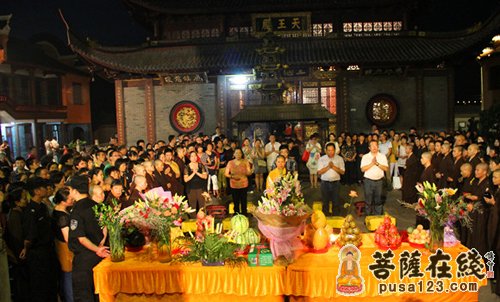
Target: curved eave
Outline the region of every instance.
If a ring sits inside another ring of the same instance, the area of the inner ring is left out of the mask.
[[[286,50],[282,57],[282,61],[292,66],[307,65],[339,65],[362,64],[366,65],[385,64],[410,64],[432,62],[446,59],[460,52],[471,48],[490,39],[492,35],[498,33],[500,26],[500,13],[479,28],[474,31],[463,31],[460,35],[456,34],[452,36],[444,33],[430,33],[406,32],[396,33],[392,36],[370,37],[346,37],[342,35],[334,35],[322,38],[303,38],[283,39],[279,42]],[[156,47],[124,48],[103,48],[91,47],[73,37],[70,42],[71,48],[79,55],[93,64],[116,71],[137,74],[153,74],[167,72],[201,71],[238,68],[251,68],[258,64],[260,59],[255,50],[261,46],[261,41],[257,40],[250,41],[222,42],[211,44],[160,46]]]
[[[210,14],[215,14],[259,12],[275,12],[282,11],[285,7],[287,11],[303,11],[306,7],[308,11],[328,9],[342,9],[347,8],[351,9],[371,7],[384,7],[398,5],[410,5],[414,1],[394,0],[384,0],[375,2],[372,0],[337,0],[324,1],[318,0],[289,0],[285,1],[279,0],[250,1],[246,0],[212,0],[188,1],[183,3],[178,1],[152,0],[123,0],[133,7],[139,8],[152,13],[160,13],[168,15]]]

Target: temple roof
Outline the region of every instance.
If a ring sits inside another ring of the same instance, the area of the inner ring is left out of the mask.
[[[305,9],[309,11],[333,8],[350,8],[352,9],[364,7],[382,7],[392,5],[402,4],[406,6],[416,1],[400,0],[331,0],[327,1],[321,0],[255,0],[251,1],[247,0],[192,0],[188,1],[168,0],[124,0],[124,2],[134,7],[142,8],[149,11],[172,15],[179,14],[211,14],[215,13],[220,14],[235,12],[276,12],[284,10],[289,11],[299,10],[302,11]]]
[[[284,105],[280,104],[278,105],[270,105],[248,106],[245,107],[236,114],[232,119],[233,122],[243,123],[250,122],[260,122],[283,121],[300,121],[334,119],[335,115],[332,114],[326,109],[319,104],[292,104]]]
[[[66,74],[69,73],[83,75],[89,75],[81,71],[64,64],[44,53],[42,49],[37,45],[31,43],[11,36],[8,41],[7,48],[7,59],[6,64],[10,64],[42,69],[47,72],[53,72]]]
[[[403,32],[395,32],[391,35],[371,36],[350,36],[336,33],[326,37],[292,38],[283,38],[277,42],[286,49],[281,61],[291,66],[326,65],[348,65],[355,64],[366,65],[413,64],[429,62],[439,62],[480,44],[489,41],[494,34],[498,34],[500,27],[500,12],[480,26],[460,32],[442,33],[417,32],[413,31]],[[262,46],[262,41],[257,39],[242,41],[220,41],[202,44],[177,44],[157,46],[127,47],[102,47],[98,45],[91,46],[71,35],[69,43],[72,50],[92,64],[110,70],[135,74],[156,74],[164,72],[180,72],[251,68],[259,64],[260,59],[255,50]]]

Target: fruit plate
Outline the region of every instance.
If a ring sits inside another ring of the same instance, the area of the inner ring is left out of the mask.
[[[338,247],[340,248],[344,247],[342,246],[338,243],[338,240],[335,242]],[[362,240],[359,245],[358,244],[357,248],[360,248],[363,244]]]
[[[393,250],[398,249],[401,245],[401,243],[400,243],[396,245],[383,245],[379,243],[376,243],[376,244],[379,249],[386,250],[390,249]]]
[[[405,230],[401,230],[399,231],[401,238],[402,242],[408,242],[408,232]]]
[[[326,247],[322,249],[319,249],[319,250],[312,247],[306,247],[306,252],[309,253],[320,254],[327,253],[330,248],[333,245],[330,243],[328,243]]]
[[[416,248],[425,248],[425,244],[420,244],[409,241],[408,240],[409,245]]]

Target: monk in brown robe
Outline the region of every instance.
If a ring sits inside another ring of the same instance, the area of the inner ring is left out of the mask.
[[[494,194],[491,198],[487,197],[484,198],[487,204],[491,206],[489,219],[488,224],[488,233],[487,235],[490,248],[495,254],[495,263],[500,256],[500,228],[499,224],[500,216],[500,168],[492,172],[492,182],[495,188]],[[494,289],[496,294],[500,296],[500,282],[497,281],[500,275],[500,266],[497,261],[495,264],[495,276],[497,280],[496,285]]]
[[[490,186],[488,178],[488,165],[484,163],[480,163],[476,166],[475,175],[476,180],[473,185],[471,193],[464,195],[465,200],[472,204],[476,204],[478,207],[477,211],[472,212],[470,216],[472,220],[472,226],[467,237],[466,246],[470,248],[475,248],[482,256],[489,250],[487,234],[488,221],[491,205],[486,203],[484,196],[485,193]]]
[[[172,196],[176,194],[180,196],[183,195],[184,190],[184,186],[182,184],[178,178],[177,180],[176,174],[173,170],[171,166],[169,164],[165,164],[164,177],[167,183],[167,190],[172,192]]]
[[[404,172],[403,178],[402,189],[402,201],[409,203],[417,203],[417,189],[414,187],[419,180],[421,175],[422,169],[421,163],[413,151],[415,147],[412,145],[408,144],[405,151],[408,157],[406,161],[406,168]]]
[[[421,156],[421,164],[423,165],[424,169],[421,174],[420,178],[419,183],[422,184],[427,181],[431,184],[435,184],[436,182],[435,173],[433,167],[431,163],[432,158],[432,154],[429,152],[424,152]],[[417,215],[416,218],[416,225],[417,225],[421,224],[424,228],[425,229],[429,229],[430,225],[430,224],[429,220],[421,216]]]
[[[481,161],[479,157],[479,146],[476,144],[472,144],[468,146],[467,151],[468,157],[468,161],[472,166],[474,172],[476,167],[480,162],[481,164]]]
[[[437,170],[436,177],[438,180],[438,185],[437,183],[438,188],[445,188],[450,187],[453,181],[454,163],[453,158],[451,152],[451,147],[448,143],[444,143],[441,147],[442,157]]]
[[[452,154],[454,163],[452,181],[450,185],[451,188],[458,188],[458,184],[459,180],[461,177],[460,169],[462,165],[465,161],[462,156],[463,152],[463,147],[461,146],[455,146],[453,149]]]

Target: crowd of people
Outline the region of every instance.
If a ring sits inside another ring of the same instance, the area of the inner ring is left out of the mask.
[[[318,188],[321,192],[324,213],[328,215],[344,215],[344,209],[339,196],[340,185],[363,184],[367,215],[379,215],[384,213],[383,187],[401,189],[403,202],[416,203],[418,197],[415,185],[428,180],[441,188],[448,187],[456,188],[471,203],[477,203],[482,210],[473,213],[473,230],[461,229],[460,239],[464,245],[475,248],[482,254],[490,250],[499,250],[498,212],[500,196],[499,140],[490,141],[474,133],[431,133],[419,134],[414,128],[406,133],[373,129],[370,134],[330,134],[323,144],[319,135],[313,133],[305,143],[289,137],[283,139],[272,134],[265,141],[244,139],[241,143],[222,134],[218,128],[214,135],[171,135],[167,140],[150,143],[140,140],[131,146],[90,147],[80,152],[48,142],[43,156],[38,156],[36,149],[31,149],[29,155],[11,160],[10,150],[5,142],[0,145],[0,197],[2,208],[0,216],[0,232],[5,240],[10,264],[11,288],[15,301],[56,301],[57,297],[65,301],[91,301],[96,299],[93,289],[92,268],[109,253],[106,241],[106,232],[100,229],[92,209],[97,203],[117,201],[122,209],[131,206],[149,189],[160,187],[175,194],[186,195],[191,207],[197,209],[203,208],[208,196],[234,202],[234,212],[247,215],[247,195],[251,191],[261,194],[279,177],[287,173],[309,177],[310,190]],[[416,223],[425,225],[426,221],[417,217]]]

